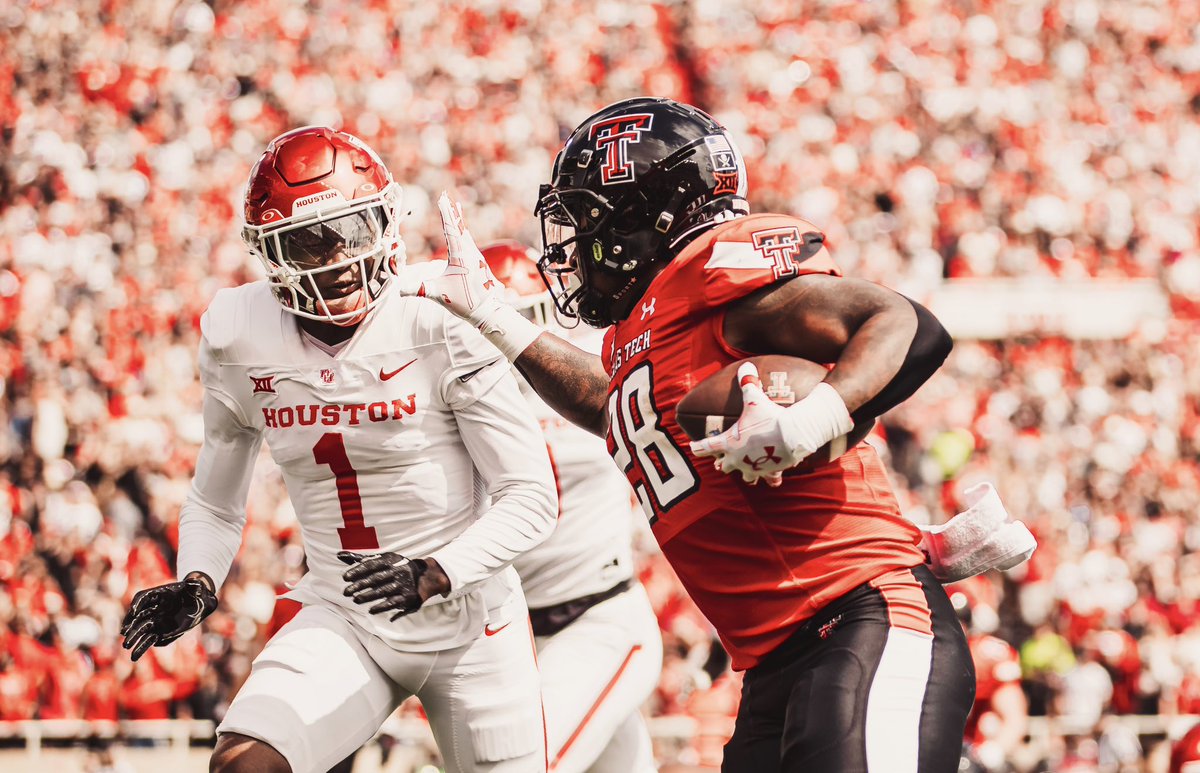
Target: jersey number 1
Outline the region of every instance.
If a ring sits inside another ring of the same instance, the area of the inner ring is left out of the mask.
[[[316,463],[329,466],[335,477],[339,503],[344,527],[337,528],[342,548],[346,550],[364,550],[380,548],[375,529],[365,525],[356,472],[349,461],[343,437],[341,433],[325,433],[312,449]]]
[[[663,427],[661,415],[654,401],[651,365],[644,363],[631,371],[609,397],[608,410],[609,416],[610,454],[626,474],[636,464],[642,480],[634,485],[636,494],[651,524],[657,522],[657,517],[697,490],[700,480],[685,454]]]

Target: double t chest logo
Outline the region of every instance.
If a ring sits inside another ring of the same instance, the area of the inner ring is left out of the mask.
[[[651,128],[653,115],[649,114],[632,114],[597,122],[589,128],[589,139],[594,140],[596,149],[605,153],[604,161],[600,171],[602,184],[607,185],[631,182],[635,180],[635,168],[628,158],[628,144],[640,141],[640,135]]]

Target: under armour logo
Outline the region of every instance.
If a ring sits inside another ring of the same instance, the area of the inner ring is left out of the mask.
[[[751,459],[748,455],[744,456],[743,463],[749,466],[753,471],[761,471],[763,465],[768,463],[775,464],[779,464],[782,460],[779,456],[775,455],[775,446],[766,446],[764,449],[764,455],[755,459]]]
[[[273,380],[273,376],[263,377],[261,378],[250,376],[253,386],[252,394],[265,393],[276,394],[272,384]]]
[[[320,378],[322,383],[326,385],[330,385],[334,383],[335,379],[333,371],[330,369],[322,369],[320,372]]]
[[[655,312],[656,297],[653,297],[648,304],[644,302],[642,305],[641,320],[644,321]]]

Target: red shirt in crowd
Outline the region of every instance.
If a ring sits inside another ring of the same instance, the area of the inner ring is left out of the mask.
[[[121,684],[110,665],[97,670],[84,686],[80,697],[81,713],[84,720],[116,722],[119,718],[119,697],[121,693]]]
[[[38,682],[36,673],[16,666],[8,657],[4,657],[0,663],[0,719],[5,721],[30,719],[34,718],[38,702]]]
[[[170,704],[176,693],[176,682],[161,671],[152,655],[149,653],[136,663],[134,670],[121,686],[118,701],[126,716],[131,719],[170,719]]]
[[[83,653],[77,650],[55,649],[50,652],[48,658],[49,667],[45,673],[43,704],[38,714],[41,719],[76,719],[83,716],[82,704],[84,687],[88,682],[92,672],[91,666]]]

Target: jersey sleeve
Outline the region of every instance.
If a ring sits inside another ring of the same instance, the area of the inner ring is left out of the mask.
[[[206,395],[222,403],[243,426],[251,426],[247,418],[239,402],[224,381],[224,369],[221,363],[216,349],[210,340],[213,322],[210,309],[201,317],[201,337],[198,353],[198,366],[202,385]]]
[[[716,308],[748,295],[760,289],[796,276],[807,274],[842,275],[824,242],[824,234],[813,225],[797,218],[771,215],[749,217],[714,231],[704,245],[693,256],[688,266],[694,297],[708,308]]]
[[[554,527],[558,506],[554,477],[541,431],[518,387],[505,359],[501,358],[502,366],[493,363],[484,366],[484,371],[468,381],[463,391],[476,391],[470,383],[481,376],[494,383],[476,397],[455,408],[455,416],[461,436],[475,466],[484,481],[491,503],[475,521],[443,548],[432,554],[451,580],[451,598],[463,595],[475,584],[491,576],[546,539]]]
[[[255,461],[263,438],[257,430],[246,427],[214,393],[206,390],[203,412],[204,439],[197,461],[191,489],[180,511],[177,575],[181,579],[193,571],[201,571],[208,575],[219,588],[225,579],[240,546],[245,517],[245,504]]]
[[[445,339],[447,351],[448,366],[440,381],[439,387],[444,401],[454,410],[464,409],[485,394],[509,372],[509,364],[506,358],[471,325],[445,311]]]
[[[198,365],[204,392],[203,414],[204,436],[189,493],[180,511],[177,574],[181,578],[192,571],[203,571],[220,588],[239,549],[245,518],[245,504],[254,466],[262,441],[261,433],[247,419],[243,408],[228,384],[222,359],[237,334],[232,317],[239,307],[237,294],[222,289],[201,319],[201,339],[198,352]]]

